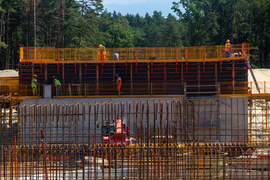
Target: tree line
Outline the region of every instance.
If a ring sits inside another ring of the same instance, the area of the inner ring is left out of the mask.
[[[270,11],[269,0],[179,0],[172,3],[172,12],[176,12],[176,16],[170,14],[164,17],[160,11],[154,11],[152,15],[147,13],[143,16],[129,14],[123,15],[117,12],[112,13],[105,10],[103,5],[102,0],[57,0],[0,0],[0,52],[1,56],[0,61],[1,64],[0,69],[12,68],[16,68],[19,61],[19,46],[34,47],[80,48],[97,48],[100,43],[109,48],[126,47],[173,47],[194,46],[217,45],[224,44],[227,39],[231,39],[231,44],[239,44],[245,42],[249,43],[251,47],[254,47],[251,52],[253,56],[251,59],[253,67],[270,67]]]

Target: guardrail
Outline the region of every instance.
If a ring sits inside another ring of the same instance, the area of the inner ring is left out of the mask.
[[[269,94],[270,92],[270,81],[257,81],[258,87],[260,91],[261,94]],[[254,81],[250,81],[249,83],[248,81],[248,85],[250,89],[252,92],[252,94],[259,94],[258,89],[257,91],[256,85]]]
[[[106,48],[106,56],[104,61],[143,61],[151,60],[149,61],[180,61],[195,61],[220,60],[226,57],[224,44],[217,46],[190,47],[149,47],[127,48]],[[20,62],[48,63],[79,63],[95,61],[99,61],[100,59],[99,55],[100,53],[97,48],[65,48],[43,47],[20,47]],[[232,49],[231,53],[234,58],[233,53],[237,53],[241,52],[241,57],[248,57],[250,53],[249,50],[249,45],[245,43],[242,44],[232,45]],[[119,54],[118,58],[114,57],[114,53]]]

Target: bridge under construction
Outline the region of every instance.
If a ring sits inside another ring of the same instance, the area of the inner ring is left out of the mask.
[[[249,46],[245,44],[232,46],[232,53],[241,52],[241,56],[225,57],[224,46],[171,48],[129,48],[107,49],[105,60],[99,60],[99,49],[69,49],[20,47],[20,61],[18,91],[10,90],[5,96],[1,96],[0,147],[0,179],[269,179],[269,134],[268,129],[269,105],[266,85],[261,89],[259,83],[252,84],[248,82],[249,61]],[[39,96],[33,96],[30,84],[33,74],[37,74],[39,85]],[[63,94],[56,97],[55,88],[51,86],[53,76],[62,81]],[[123,82],[122,93],[117,95],[115,74],[120,74]],[[114,52],[119,53],[119,59],[114,59]]]

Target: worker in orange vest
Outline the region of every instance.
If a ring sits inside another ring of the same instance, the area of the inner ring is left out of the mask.
[[[116,79],[117,77],[116,84],[117,87],[116,88],[118,92],[119,93],[120,93],[120,89],[122,85],[122,81],[120,76],[118,75],[120,74],[116,74]]]
[[[100,60],[105,60],[106,56],[106,49],[101,43],[99,46],[100,56]]]
[[[225,47],[225,51],[227,59],[229,56],[230,58],[231,51],[231,47],[229,38],[226,42]]]

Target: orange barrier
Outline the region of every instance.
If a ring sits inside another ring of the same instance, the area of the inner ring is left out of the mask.
[[[249,45],[245,43],[237,45],[232,45],[232,55],[230,58],[226,58],[225,53],[225,46],[221,45],[217,46],[189,47],[165,47],[125,48],[106,48],[106,56],[105,60],[99,60],[99,50],[96,48],[65,48],[43,47],[20,47],[20,62],[45,63],[87,63],[108,62],[136,62],[176,62],[200,62],[219,61],[223,61],[235,59],[235,60],[244,58],[248,59],[250,54],[249,49]],[[235,57],[233,53],[238,53],[241,52],[241,57]],[[118,53],[118,58],[114,57],[114,53]]]

